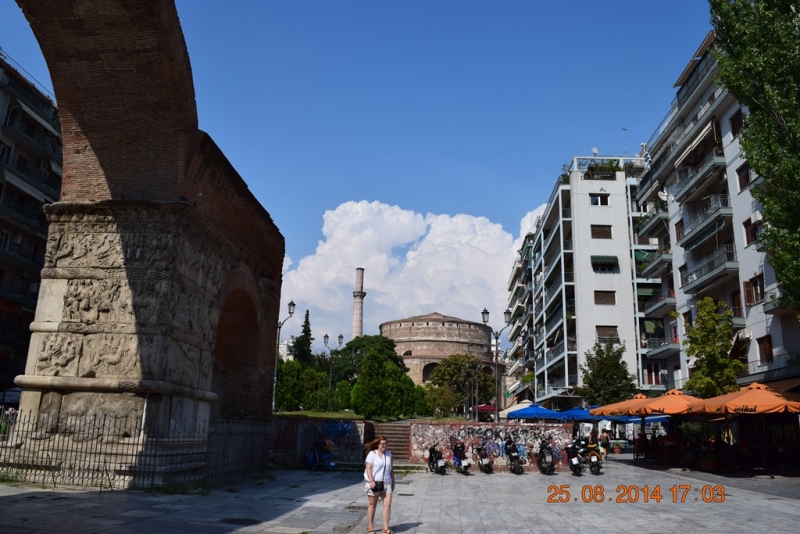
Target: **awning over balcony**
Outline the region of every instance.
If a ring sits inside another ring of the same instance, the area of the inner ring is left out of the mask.
[[[675,159],[674,167],[679,168],[682,162],[713,130],[713,122],[709,122],[698,134],[694,139],[679,157]]]
[[[613,265],[619,264],[617,256],[596,256],[592,255],[591,258],[591,264],[615,264]]]
[[[712,225],[684,247],[687,252],[692,250],[717,233],[725,224],[725,220],[719,220],[716,224]]]
[[[17,99],[15,104],[22,108],[25,113],[46,129],[51,133],[60,139],[61,135],[59,131],[54,128],[47,120],[42,117],[29,107]]]

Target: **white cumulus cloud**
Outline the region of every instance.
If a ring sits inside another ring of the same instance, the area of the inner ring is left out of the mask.
[[[416,315],[437,312],[479,322],[484,306],[491,312],[490,326],[500,328],[508,300],[507,281],[523,236],[532,230],[537,215],[544,211],[542,206],[524,216],[520,224],[520,235],[516,238],[486,218],[467,215],[422,214],[375,201],[348,201],[323,215],[322,238],[313,254],[299,260],[296,264],[286,258],[281,310],[285,310],[289,299],[297,304],[295,318],[285,324],[281,334],[283,339],[299,334],[306,310],[310,310],[310,319],[315,351],[325,350],[321,339],[326,332],[333,340],[341,333],[347,343],[351,337],[356,268],[365,268],[364,335],[378,334],[380,323]]]

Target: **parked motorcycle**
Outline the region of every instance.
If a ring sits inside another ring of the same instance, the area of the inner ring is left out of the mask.
[[[602,456],[599,450],[597,443],[589,443],[586,438],[580,437],[566,447],[568,462],[570,468],[574,475],[580,476],[584,468],[588,466],[591,473],[595,475],[599,475],[602,468]]]
[[[519,475],[523,474],[523,470],[520,455],[516,445],[510,437],[505,440],[504,449],[507,463],[509,466],[512,473]]]
[[[465,451],[465,444],[459,440],[453,448],[453,461],[456,471],[461,474],[468,475],[468,472],[471,462],[467,457]]]
[[[485,446],[485,442],[482,442],[481,445],[474,447],[474,451],[477,453],[478,459],[478,464],[481,471],[487,474],[491,474],[493,470],[493,464],[491,459],[486,451]]]
[[[435,443],[428,450],[429,456],[428,463],[429,471],[440,474],[444,475],[446,471],[445,462],[443,458],[443,454],[437,450]]]
[[[553,451],[549,439],[543,439],[540,444],[536,458],[538,468],[542,474],[549,475],[554,473],[555,469],[555,464]]]

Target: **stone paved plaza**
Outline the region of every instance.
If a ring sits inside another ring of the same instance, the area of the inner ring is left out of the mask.
[[[579,478],[561,472],[548,478],[529,468],[523,476],[500,473],[488,475],[478,472],[466,477],[450,472],[443,476],[416,471],[398,477],[391,524],[396,533],[418,534],[437,533],[640,533],[680,532],[684,533],[797,532],[800,515],[800,477],[735,477],[635,466],[623,456],[607,462],[603,474],[598,477],[587,474]],[[0,485],[0,532],[16,534],[54,532],[63,533],[218,533],[251,532],[293,534],[366,532],[366,502],[360,472],[323,473],[303,471],[279,471],[268,479],[215,489],[209,495],[169,495],[114,491],[83,491]],[[647,485],[650,495],[657,486],[661,494],[661,502],[644,502],[642,487]],[[616,502],[623,492],[633,501],[636,491],[627,491],[632,485],[640,488],[637,502]],[[673,502],[672,486],[679,501],[688,487],[683,503]],[[375,525],[380,528],[380,504]],[[584,497],[602,502],[583,502]],[[721,495],[719,486],[724,487],[724,503]]]

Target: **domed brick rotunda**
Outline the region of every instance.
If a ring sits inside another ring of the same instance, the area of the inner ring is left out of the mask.
[[[431,373],[441,361],[454,354],[468,354],[480,360],[484,365],[484,372],[493,373],[492,332],[491,328],[484,324],[435,313],[411,317],[382,323],[379,327],[381,335],[395,341],[397,355],[402,356],[409,370],[408,374],[415,384],[422,385],[429,381]],[[499,371],[502,375],[503,370],[502,365]]]

